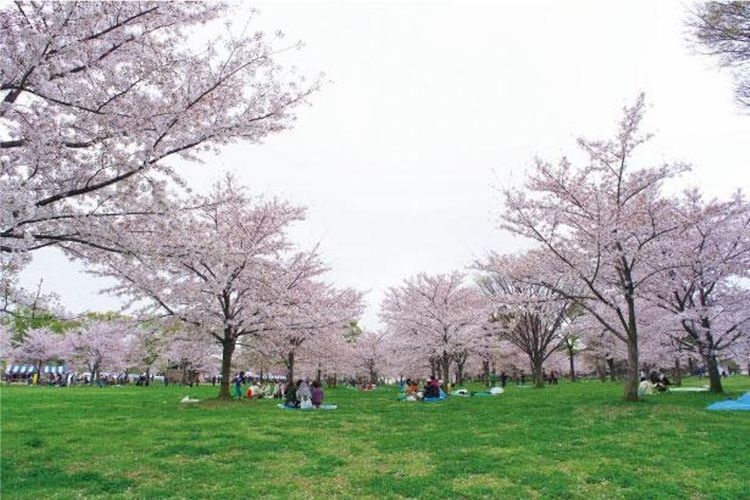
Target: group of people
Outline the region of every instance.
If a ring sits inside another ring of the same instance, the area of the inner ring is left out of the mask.
[[[275,398],[279,399],[283,397],[284,391],[284,385],[271,382],[262,383],[261,380],[248,377],[242,371],[233,378],[234,390],[234,395],[239,399],[271,399]],[[247,389],[243,390],[243,384],[248,383]]]
[[[643,371],[641,371],[640,378],[640,383],[638,391],[639,396],[654,394],[654,391],[659,392],[666,392],[671,383],[664,372],[660,371],[658,374],[654,371],[651,372],[648,379]]]
[[[234,395],[239,399],[284,399],[284,405],[290,408],[319,408],[323,402],[324,394],[322,384],[318,381],[300,380],[286,384],[282,383],[267,382],[263,384],[260,380],[245,377],[244,371],[234,377]],[[249,384],[247,389],[243,391],[243,384],[246,380]]]
[[[403,393],[406,400],[411,400],[437,399],[445,396],[446,392],[443,389],[440,381],[434,376],[432,376],[426,380],[421,390],[420,389],[418,380],[408,379],[400,385]]]
[[[320,408],[323,402],[324,396],[322,385],[319,381],[310,382],[306,380],[299,380],[295,383],[293,382],[289,383],[284,392],[285,405],[289,408],[309,409],[310,408]]]

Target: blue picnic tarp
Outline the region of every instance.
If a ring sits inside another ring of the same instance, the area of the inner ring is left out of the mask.
[[[727,400],[713,403],[706,408],[709,410],[739,410],[750,411],[750,392],[747,392],[736,400]]]

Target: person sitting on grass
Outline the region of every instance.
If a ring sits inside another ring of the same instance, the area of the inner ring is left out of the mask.
[[[292,408],[296,408],[299,407],[299,400],[297,396],[298,389],[294,382],[290,382],[287,386],[284,394],[285,402],[285,406]]]
[[[668,390],[668,386],[672,384],[671,383],[664,372],[662,370],[659,374],[658,379],[656,385],[656,389],[660,392],[664,392]]]
[[[297,391],[296,395],[299,402],[301,404],[306,401],[311,399],[311,390],[309,384],[303,380],[299,380],[297,383]]]
[[[637,392],[639,397],[650,395],[654,395],[654,384],[648,380],[643,377],[642,376],[642,380],[639,385]]]
[[[321,382],[315,381],[312,385],[311,398],[313,407],[318,408],[320,407],[324,398],[324,392],[321,386]]]
[[[440,390],[437,382],[433,377],[426,383],[424,388],[423,395],[424,398],[440,398]]]
[[[415,396],[419,391],[418,382],[415,380],[410,380],[408,384],[406,394]]]

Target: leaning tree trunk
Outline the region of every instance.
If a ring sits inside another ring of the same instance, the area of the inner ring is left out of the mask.
[[[226,338],[223,342],[221,372],[222,377],[220,386],[219,399],[224,400],[230,400],[231,398],[230,390],[231,376],[231,363],[233,354],[235,347],[235,342]]]
[[[681,386],[682,384],[682,372],[680,359],[677,357],[675,360],[673,377],[675,386]]]
[[[535,388],[543,388],[545,383],[543,375],[543,365],[542,360],[530,357],[533,382]]]
[[[709,377],[710,384],[709,391],[713,393],[722,393],[723,389],[721,380],[721,376],[718,370],[718,364],[714,353],[711,353],[703,357]]]

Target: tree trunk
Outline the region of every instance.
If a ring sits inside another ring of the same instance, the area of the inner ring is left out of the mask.
[[[679,360],[678,356],[675,360],[674,371],[673,375],[674,383],[675,386],[681,386],[682,384],[682,378],[680,358]]]
[[[434,358],[430,358],[430,363],[431,377],[435,377],[436,373],[436,362]]]
[[[709,391],[713,393],[723,393],[723,389],[721,380],[721,376],[718,370],[718,366],[715,354],[712,353],[704,357],[704,362],[709,376],[710,384]]]
[[[599,377],[601,382],[606,382],[606,370],[602,361],[597,359],[596,364],[596,368],[598,376]]]
[[[542,361],[537,359],[531,358],[531,366],[533,383],[535,388],[544,388],[545,383],[543,375],[543,365]]]
[[[615,372],[614,359],[612,358],[607,358],[606,360],[607,366],[609,370],[610,381],[616,381],[616,376]]]
[[[485,386],[489,387],[490,383],[490,365],[489,361],[485,360],[482,363],[483,372],[482,376]]]
[[[318,366],[316,374],[316,382],[319,383],[321,382],[322,371],[320,367],[321,366]]]
[[[224,400],[230,400],[231,398],[230,390],[231,378],[231,363],[233,354],[235,347],[235,340],[224,339],[223,343],[221,372],[222,376],[220,386],[219,399]]]
[[[286,377],[287,375],[287,384],[294,382],[294,373],[295,355],[293,351],[288,353],[286,362],[287,372]]]
[[[147,367],[145,375],[146,375],[145,380],[145,386],[149,386],[150,378],[150,367]]]
[[[576,377],[575,368],[574,357],[574,353],[572,349],[568,349],[569,356],[569,360],[570,374],[571,382],[576,382],[577,378]]]
[[[457,360],[456,365],[456,385],[459,386],[463,384],[464,378],[464,367],[465,361],[459,363]]]
[[[640,383],[639,368],[639,357],[637,332],[635,324],[635,315],[633,310],[630,316],[630,323],[631,331],[629,332],[628,353],[628,361],[627,378],[624,389],[624,401],[639,401],[638,388]]]
[[[443,383],[447,385],[450,381],[450,361],[451,361],[449,353],[444,352],[441,359]]]

